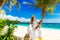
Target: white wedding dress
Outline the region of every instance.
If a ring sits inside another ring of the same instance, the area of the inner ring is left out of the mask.
[[[39,38],[41,36],[41,32],[40,28],[37,28],[35,31],[32,27],[32,24],[30,24],[28,28],[28,32],[32,38],[34,40],[38,40],[38,36]],[[38,25],[34,22],[33,25],[34,28]]]

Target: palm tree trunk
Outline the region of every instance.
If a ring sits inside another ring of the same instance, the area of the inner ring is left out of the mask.
[[[34,29],[41,28],[42,23],[44,20],[46,11],[47,10],[43,9],[42,14],[42,18],[39,22],[39,26],[38,26]]]
[[[45,17],[46,11],[44,8],[42,11],[42,19],[46,18]]]
[[[42,18],[39,23],[41,25],[44,20],[46,12],[46,10],[44,8],[42,11]]]

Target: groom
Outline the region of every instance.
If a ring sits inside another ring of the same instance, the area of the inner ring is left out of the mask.
[[[42,22],[45,20],[43,19],[41,20],[40,20],[35,28],[35,31],[37,28],[38,34],[38,40],[43,40],[43,38],[41,36],[41,32],[40,28],[42,27]]]

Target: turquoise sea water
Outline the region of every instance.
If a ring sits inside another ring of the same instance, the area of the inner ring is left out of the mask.
[[[43,28],[47,28],[56,29],[60,29],[60,23],[43,23],[42,26]],[[21,26],[28,27],[29,25],[29,23],[22,23],[20,24],[16,24],[16,26]]]

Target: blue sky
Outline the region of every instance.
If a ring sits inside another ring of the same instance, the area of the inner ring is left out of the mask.
[[[3,9],[6,10],[6,15],[16,16],[20,18],[22,17],[28,19],[32,17],[32,15],[35,15],[38,20],[42,19],[41,18],[41,16],[42,10],[33,6],[31,6],[23,4],[24,1],[29,2],[31,2],[33,5],[34,1],[32,0],[18,0],[19,2],[20,4],[21,2],[20,6],[21,4],[19,11],[18,8],[15,6],[14,6],[10,14],[9,10],[8,12],[8,8],[7,10],[4,6]],[[46,20],[50,20],[48,21],[44,21],[46,22],[59,23],[60,23],[60,21],[57,22],[58,19],[59,21],[60,17],[60,5],[58,4],[57,4],[53,14],[52,15],[47,12],[47,14],[45,18]],[[6,6],[8,5],[3,5]],[[56,21],[53,21],[54,20]]]

